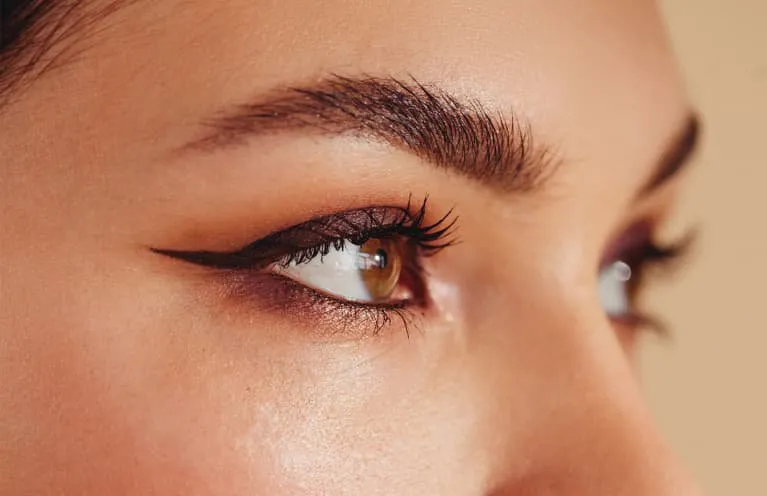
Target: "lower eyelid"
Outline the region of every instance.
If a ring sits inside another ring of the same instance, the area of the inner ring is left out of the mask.
[[[338,299],[325,295],[290,278],[270,272],[252,271],[245,273],[234,271],[223,276],[224,296],[232,304],[237,305],[238,310],[269,312],[294,323],[300,330],[317,339],[355,340],[399,330],[407,334],[418,323],[418,310],[398,305],[380,305],[357,303]]]

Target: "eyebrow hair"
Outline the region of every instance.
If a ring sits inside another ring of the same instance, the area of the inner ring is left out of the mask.
[[[334,75],[317,84],[280,90],[270,97],[236,107],[202,122],[208,133],[183,148],[209,151],[242,144],[252,136],[278,132],[304,130],[330,135],[351,135],[384,142],[392,146],[405,149],[437,167],[467,177],[495,190],[525,192],[540,188],[558,163],[557,157],[552,148],[534,143],[531,125],[512,113],[491,112],[478,101],[469,99],[462,100],[435,86],[421,83],[412,77],[407,81],[389,77],[366,77],[354,78]]]
[[[699,141],[701,125],[700,119],[695,113],[691,113],[686,120],[678,133],[661,157],[655,170],[648,181],[639,189],[638,200],[649,195],[669,182],[678,175],[686,166],[695,152]]]

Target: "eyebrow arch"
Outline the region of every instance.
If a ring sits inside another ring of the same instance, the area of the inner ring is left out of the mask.
[[[353,136],[384,143],[410,152],[436,167],[469,178],[497,191],[506,192],[528,192],[541,187],[559,161],[552,148],[534,143],[531,125],[515,114],[490,111],[477,100],[460,99],[434,85],[423,84],[411,76],[407,81],[390,77],[348,77],[333,75],[314,84],[277,90],[253,102],[238,105],[203,121],[204,135],[182,148],[206,152],[243,144],[253,137],[266,134],[306,131],[332,136]]]
[[[696,113],[691,113],[687,118],[680,131],[672,141],[670,145],[662,155],[655,170],[648,181],[640,189],[637,201],[656,191],[676,177],[690,162],[691,157],[696,151],[700,136],[701,122]]]

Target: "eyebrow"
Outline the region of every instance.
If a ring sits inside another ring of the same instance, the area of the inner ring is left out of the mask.
[[[700,137],[701,121],[695,113],[690,113],[680,130],[662,155],[655,169],[650,178],[639,190],[638,200],[646,197],[666,184],[680,174],[696,151]]]
[[[241,145],[254,136],[304,130],[331,136],[357,136],[409,151],[436,167],[469,178],[495,190],[506,192],[526,192],[540,188],[559,162],[552,148],[534,143],[531,125],[515,114],[490,111],[477,100],[458,98],[435,86],[421,83],[414,78],[404,80],[388,77],[365,76],[356,78],[335,75],[316,84],[279,90],[254,102],[237,106],[203,121],[206,133],[182,148],[206,151]]]
[[[461,99],[436,86],[422,83],[412,77],[406,80],[389,77],[349,77],[334,75],[315,84],[280,89],[249,103],[238,105],[203,121],[204,134],[182,148],[208,152],[244,144],[255,136],[305,130],[329,136],[349,135],[382,142],[398,148],[403,148],[437,167],[468,178],[500,192],[528,192],[540,189],[560,164],[561,159],[552,146],[540,144],[535,140],[531,124],[512,112],[490,111],[477,99]],[[681,131],[662,155],[648,182],[639,188],[638,200],[647,196],[677,176],[695,151],[701,123],[695,113],[690,113]]]

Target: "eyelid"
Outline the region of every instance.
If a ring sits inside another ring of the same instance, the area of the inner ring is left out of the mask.
[[[427,254],[434,253],[456,242],[453,238],[457,224],[457,217],[453,217],[453,209],[433,223],[426,224],[428,199],[427,195],[418,210],[412,211],[412,194],[406,207],[376,206],[346,211],[310,220],[267,236],[233,252],[189,251],[151,248],[153,252],[173,258],[215,269],[263,269],[285,257],[306,250],[318,250],[318,255],[334,243],[351,242],[359,245],[370,238],[398,235],[412,239]]]
[[[644,219],[630,226],[609,245],[600,263],[600,270],[606,267],[628,255],[636,258],[637,255],[657,261],[678,259],[692,249],[698,236],[698,230],[694,228],[690,229],[677,240],[670,243],[660,244],[655,241],[656,237],[657,226],[653,221]],[[648,251],[648,247],[653,249]]]
[[[227,299],[236,302],[238,308],[250,308],[254,306],[264,312],[279,315],[280,319],[287,319],[317,339],[347,341],[380,335],[387,326],[396,323],[400,324],[408,337],[412,329],[418,326],[422,311],[400,303],[388,304],[364,303],[342,300],[315,290],[292,279],[268,272],[257,272],[246,274],[239,271],[225,273],[224,286]]]
[[[643,265],[647,268],[661,268],[666,273],[673,273],[677,268],[679,263],[684,261],[690,254],[695,245],[697,237],[697,231],[691,230],[675,241],[668,243],[659,243],[650,238],[645,241],[643,245],[636,246],[633,253],[628,252],[628,260],[624,260],[631,266],[637,264]]]
[[[364,209],[352,210],[310,220],[269,235],[234,251],[225,252],[173,250],[152,248],[153,252],[192,263],[216,269],[261,269],[289,254],[298,250],[307,249],[326,243],[339,240],[359,238],[363,233],[393,225],[403,221],[409,216],[408,211],[400,207],[371,207]]]

